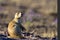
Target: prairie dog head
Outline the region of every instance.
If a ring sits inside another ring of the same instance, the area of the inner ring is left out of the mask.
[[[21,14],[23,13],[19,12],[21,13],[17,12],[15,15],[15,16],[16,19],[20,19],[22,15]]]
[[[19,22],[20,23],[21,18],[23,15],[23,13],[19,12],[18,11],[15,15],[14,20],[15,22]]]

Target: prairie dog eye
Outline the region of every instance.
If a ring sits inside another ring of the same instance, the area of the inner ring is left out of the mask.
[[[22,12],[21,17],[24,15]]]

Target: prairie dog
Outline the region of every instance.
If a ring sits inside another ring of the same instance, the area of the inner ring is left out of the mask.
[[[8,32],[11,38],[24,38],[22,35],[22,31],[26,29],[21,25],[20,20],[20,19],[22,15],[22,13],[16,13],[14,19],[9,23],[8,28]]]

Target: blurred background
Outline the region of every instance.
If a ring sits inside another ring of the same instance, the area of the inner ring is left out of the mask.
[[[20,11],[24,14],[22,18],[21,19],[21,24],[26,28],[27,32],[31,32],[34,31],[34,34],[37,35],[41,36],[42,37],[57,37],[57,0],[0,0],[0,34],[5,34],[5,31],[7,31],[8,23],[13,19],[16,12]]]

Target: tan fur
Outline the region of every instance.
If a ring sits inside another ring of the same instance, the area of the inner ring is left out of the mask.
[[[8,28],[8,32],[11,38],[23,38],[23,36],[21,34],[22,28],[21,30],[22,26],[21,24],[17,24],[19,23],[15,21],[18,21],[18,19],[17,18],[18,18],[18,14],[17,16],[15,14],[16,17],[16,18],[15,18],[9,23]],[[17,19],[17,20],[15,20],[16,19]]]

